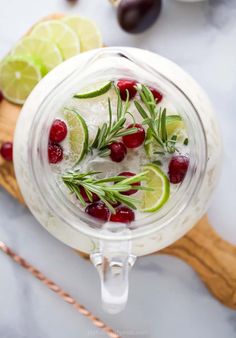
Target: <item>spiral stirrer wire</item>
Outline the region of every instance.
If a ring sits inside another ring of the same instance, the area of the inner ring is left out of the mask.
[[[22,267],[29,271],[32,275],[38,279],[44,284],[51,290],[53,291],[66,302],[70,304],[78,311],[83,315],[91,320],[94,325],[102,330],[106,333],[108,337],[113,338],[121,338],[121,336],[117,333],[110,327],[106,325],[103,321],[96,317],[82,305],[80,304],[72,297],[51,280],[49,279],[42,273],[20,256],[13,251],[4,243],[0,241],[0,249]]]

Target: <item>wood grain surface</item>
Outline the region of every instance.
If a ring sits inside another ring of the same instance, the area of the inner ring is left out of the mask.
[[[225,305],[236,310],[236,247],[220,238],[209,223],[206,215],[189,233],[172,245],[166,248],[159,253],[172,255],[181,259],[190,265],[199,275],[205,284],[215,297]],[[21,108],[4,100],[0,104],[0,143],[7,141],[12,141],[16,122]],[[15,178],[13,164],[4,161],[0,157],[0,185],[21,203],[24,203]],[[62,16],[62,14],[55,14],[46,18],[57,18]],[[80,253],[81,256],[87,258],[87,255]]]

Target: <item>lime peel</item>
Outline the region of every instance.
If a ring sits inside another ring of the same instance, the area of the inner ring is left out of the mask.
[[[170,194],[170,186],[169,179],[157,165],[151,163],[144,166],[144,171],[147,172],[146,177],[147,178],[146,183],[147,187],[150,187],[154,190],[150,191],[144,191],[142,195],[141,205],[140,207],[140,211],[145,212],[154,212],[158,210],[166,203],[169,198]]]

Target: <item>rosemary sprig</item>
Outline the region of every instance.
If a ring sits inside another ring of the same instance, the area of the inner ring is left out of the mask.
[[[99,155],[104,157],[109,155],[110,151],[108,148],[109,144],[110,144],[119,138],[137,132],[137,128],[131,128],[127,129],[124,127],[126,120],[126,114],[132,114],[128,112],[129,106],[129,93],[127,90],[127,97],[125,103],[123,103],[121,98],[119,89],[114,85],[113,86],[117,95],[117,99],[116,118],[117,119],[113,120],[113,114],[111,106],[111,101],[108,97],[108,106],[109,120],[100,127],[98,128],[97,133],[91,145],[90,144],[90,149],[95,148],[99,150]]]
[[[145,186],[131,185],[134,183],[140,182],[146,180],[146,176],[147,172],[142,172],[136,175],[131,177],[119,176],[114,176],[102,179],[98,179],[94,176],[100,173],[99,172],[91,171],[86,173],[82,173],[78,170],[76,171],[71,171],[63,175],[62,179],[64,183],[70,191],[70,192],[75,194],[81,203],[85,208],[86,204],[80,192],[80,187],[83,187],[90,201],[92,202],[92,193],[97,194],[101,201],[105,203],[112,213],[116,212],[115,211],[112,205],[118,202],[120,202],[128,206],[133,209],[136,209],[136,204],[139,203],[139,200],[130,196],[124,195],[121,193],[131,189],[140,190],[144,190],[148,191],[153,190]]]
[[[158,108],[154,97],[152,93],[149,88],[144,85],[137,85],[137,89],[141,99],[145,107],[145,109],[136,99],[134,102],[136,108],[143,119],[143,124],[148,126],[154,139],[159,145],[161,151],[157,153],[165,154],[166,152],[173,153],[177,150],[175,146],[176,138],[173,137],[169,140],[166,127],[166,121],[167,117],[166,112],[166,108]]]

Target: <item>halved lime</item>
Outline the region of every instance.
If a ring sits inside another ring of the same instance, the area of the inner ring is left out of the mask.
[[[100,83],[95,84],[92,86],[88,87],[84,90],[81,92],[74,95],[75,98],[85,99],[86,98],[93,98],[104,94],[111,88],[112,82],[110,81],[102,84]]]
[[[45,21],[38,24],[32,29],[31,36],[39,38],[44,38],[49,40],[56,44],[60,51],[64,60],[69,58],[79,53],[80,51],[80,43],[76,33],[66,24],[60,20],[48,20],[50,21]]]
[[[81,45],[81,50],[82,52],[87,51],[93,49],[102,47],[102,40],[101,33],[96,24],[92,21],[86,18],[76,15],[70,15],[72,16],[67,16],[62,19],[63,23],[64,22],[75,31],[80,41]]]
[[[87,151],[88,147],[88,129],[86,123],[79,113],[73,110],[65,109],[64,114],[66,120],[68,125],[70,149],[71,152],[70,157],[72,157],[74,163],[76,164],[82,160]]]
[[[11,54],[13,55],[17,55],[30,57],[37,61],[45,67],[45,70],[43,70],[43,75],[51,70],[63,61],[62,55],[61,55],[60,51],[56,45],[49,40],[31,36],[28,36],[19,41],[19,42],[13,50]]]
[[[10,101],[17,104],[23,104],[30,93],[37,83],[41,80],[42,76],[40,70],[40,66],[36,65],[34,61],[27,58],[16,56],[10,56],[3,61],[0,66],[0,87],[2,91],[4,96]]]
[[[152,191],[143,191],[142,199],[141,203],[140,210],[144,212],[154,212],[158,210],[166,203],[169,198],[170,192],[170,185],[169,181],[167,177],[157,165],[151,163],[144,166],[144,171],[147,171],[147,177],[146,186],[152,188]]]
[[[170,115],[166,117],[166,127],[167,131],[168,139],[172,139],[170,138],[175,135],[177,136],[176,142],[183,142],[184,140],[187,136],[184,123],[182,119],[179,115]],[[145,144],[145,150],[148,157],[151,158],[155,152],[162,152],[163,150],[153,138],[151,130],[148,127],[147,134]]]

